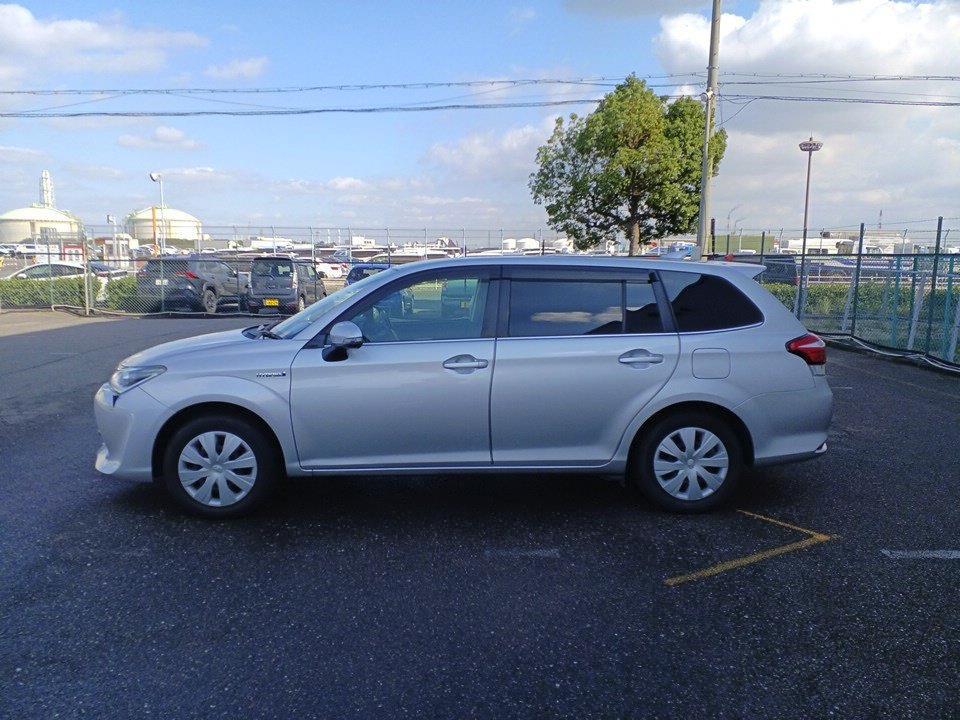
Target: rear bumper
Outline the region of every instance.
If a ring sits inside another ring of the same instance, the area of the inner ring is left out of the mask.
[[[813,388],[799,391],[767,393],[752,397],[734,410],[742,418],[750,433],[753,443],[754,465],[761,466],[800,461],[817,457],[825,452],[828,432],[833,412],[833,396],[825,377],[815,376]]]
[[[247,308],[252,312],[295,313],[298,307],[298,295],[264,295],[260,296],[248,295],[246,299]],[[267,307],[264,302],[268,299],[276,299],[279,305]]]
[[[95,464],[95,469],[102,474],[124,480],[147,481],[152,479],[152,461],[153,443],[165,415],[166,407],[138,387],[132,389],[118,396],[106,383],[97,392],[94,399],[94,406],[96,423],[103,442],[97,453]]]

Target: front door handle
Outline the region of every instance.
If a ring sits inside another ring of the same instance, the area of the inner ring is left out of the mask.
[[[634,349],[626,352],[619,356],[618,360],[621,364],[632,365],[645,365],[662,363],[664,359],[663,354],[655,354],[643,349]]]
[[[459,355],[448,359],[441,364],[446,369],[454,370],[458,371],[463,370],[473,370],[486,368],[489,363],[487,359],[479,359],[471,355]]]

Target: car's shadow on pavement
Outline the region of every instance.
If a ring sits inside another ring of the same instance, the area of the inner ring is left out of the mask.
[[[245,525],[315,525],[319,523],[355,524],[367,527],[398,525],[410,526],[440,522],[504,522],[520,520],[528,523],[563,524],[566,518],[594,516],[604,518],[672,515],[654,506],[641,493],[611,477],[582,474],[541,474],[491,475],[463,475],[397,476],[334,476],[319,478],[294,478],[281,481],[257,512],[237,521]],[[760,507],[785,501],[785,480],[769,470],[750,471],[744,477],[740,488],[713,513],[727,513],[745,505]],[[146,517],[187,517],[166,495],[159,485],[148,483],[129,486],[112,497],[111,504],[119,511]],[[195,519],[199,523],[218,522]]]

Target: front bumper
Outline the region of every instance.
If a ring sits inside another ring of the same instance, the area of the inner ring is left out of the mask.
[[[118,396],[108,384],[103,384],[95,395],[94,406],[96,423],[103,442],[97,453],[95,467],[98,472],[120,479],[140,481],[149,481],[153,478],[152,465],[153,443],[165,417],[167,408],[137,386]]]

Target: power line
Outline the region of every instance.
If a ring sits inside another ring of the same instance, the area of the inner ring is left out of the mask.
[[[459,81],[434,81],[424,82],[352,84],[346,83],[323,85],[237,88],[214,88],[210,87],[176,88],[48,89],[16,89],[0,90],[0,95],[82,95],[105,94],[139,95],[204,94],[277,94],[331,91],[404,90],[467,87],[505,87],[527,85],[553,85],[610,86],[624,81],[627,76],[600,76],[563,79],[559,78],[530,78]],[[672,73],[640,76],[640,79],[649,80],[698,77],[698,73]]]
[[[960,101],[905,100],[876,98],[866,98],[823,96],[758,95],[734,94],[723,94],[724,98],[732,101],[761,100],[767,100],[791,102],[798,102],[858,104],[908,106],[939,107],[960,107]]]
[[[88,117],[188,117],[211,116],[277,116],[345,113],[358,114],[369,114],[393,112],[420,112],[458,110],[471,110],[513,108],[531,108],[593,104],[599,103],[602,98],[583,98],[579,99],[493,103],[468,103],[425,106],[408,106],[404,105],[359,107],[339,107],[239,110],[194,110],[172,111],[89,111],[67,112],[35,112],[25,111],[0,113],[0,118],[65,118]],[[683,96],[673,96],[668,99],[677,99]]]

